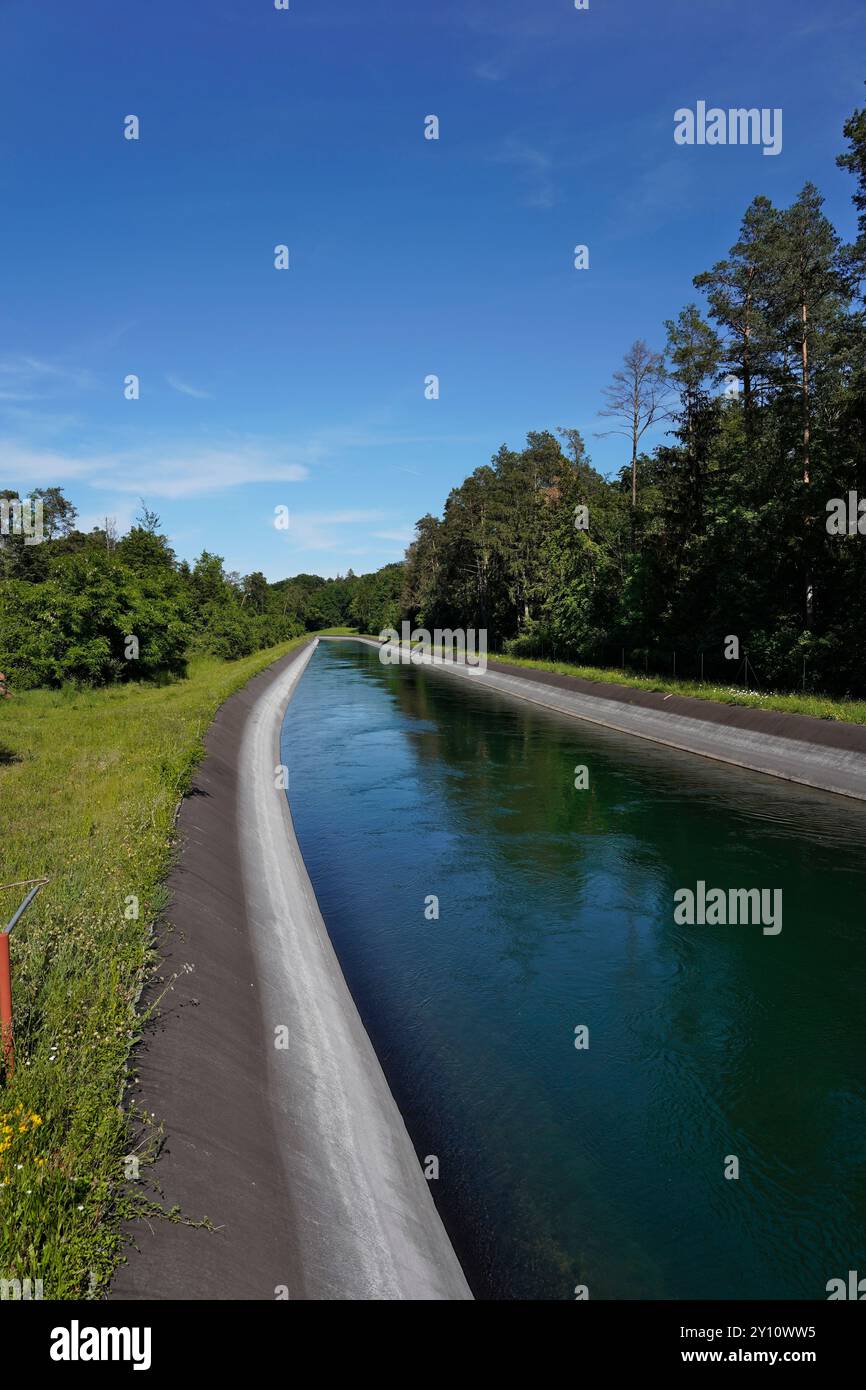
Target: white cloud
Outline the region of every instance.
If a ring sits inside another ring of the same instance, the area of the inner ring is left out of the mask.
[[[0,401],[14,402],[40,400],[87,389],[93,384],[92,375],[84,369],[70,367],[20,354],[16,356],[0,359]]]
[[[498,82],[503,81],[507,74],[507,66],[504,60],[500,58],[492,58],[476,63],[475,72],[476,76],[485,81]]]
[[[178,499],[202,496],[250,483],[300,481],[309,476],[309,468],[322,454],[318,445],[290,449],[253,440],[221,445],[153,446],[120,454],[97,454],[75,455],[53,449],[23,446],[9,440],[0,442],[0,477],[9,487],[24,484],[51,485],[75,480],[115,492]]]
[[[302,481],[310,475],[307,462],[279,458],[278,452],[259,445],[243,445],[236,447],[217,447],[183,448],[158,454],[146,461],[130,456],[128,462],[121,463],[122,473],[113,475],[112,486],[123,492],[144,493],[175,499],[201,496],[249,483]]]
[[[86,480],[94,469],[95,460],[86,458],[78,459],[54,449],[19,445],[15,441],[3,440],[0,444],[0,478],[6,486],[16,486],[21,484],[52,485],[71,480]]]
[[[196,399],[212,399],[211,393],[194,387],[190,385],[174,375],[168,374],[165,378],[168,384],[176,391],[180,393]]]
[[[292,548],[305,551],[320,550],[331,550],[344,547],[344,539],[333,529],[348,526],[366,525],[371,522],[381,521],[385,518],[383,512],[357,509],[325,513],[291,513],[287,539]]]
[[[377,531],[373,533],[374,538],[389,541],[397,542],[401,544],[407,545],[415,539],[415,527],[407,525],[397,529]]]
[[[503,143],[496,157],[498,162],[512,165],[516,169],[525,191],[525,201],[527,205],[542,208],[554,207],[558,196],[553,177],[553,160],[550,155],[517,137],[508,137]]]
[[[647,230],[655,230],[676,220],[678,214],[694,206],[693,172],[683,160],[671,157],[643,169],[619,195],[611,218],[610,235],[614,237],[643,235]]]
[[[382,520],[384,515],[380,510],[374,510],[352,509],[328,513],[303,513],[305,519],[316,523],[342,525]]]
[[[104,528],[106,516],[114,521],[118,534],[122,535],[129,531],[141,506],[124,500],[120,502],[114,502],[99,510],[80,512],[75,524],[78,530],[85,532],[89,532],[95,528]]]

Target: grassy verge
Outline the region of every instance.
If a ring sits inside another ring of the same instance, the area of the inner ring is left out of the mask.
[[[685,695],[723,703],[813,716],[817,718],[866,724],[866,701],[849,701],[816,694],[782,694],[672,678],[645,677],[617,668],[602,668],[515,657],[505,653],[490,653],[491,658],[515,665],[579,677],[590,681],[614,683],[640,689]]]
[[[191,661],[188,679],[164,686],[133,684],[92,691],[31,691],[0,703],[0,883],[46,875],[52,878],[12,933],[12,953],[16,1054],[15,1078],[0,1089],[0,1279],[41,1279],[46,1300],[94,1296],[113,1271],[120,1251],[119,1225],[147,1202],[142,1189],[127,1181],[158,1140],[155,1129],[139,1154],[129,1156],[130,1124],[120,1105],[132,1046],[141,1028],[135,1006],[149,961],[152,924],[164,904],[163,882],[171,860],[174,816],[202,750],[204,734],[219,705],[253,675],[306,638],[233,662],[202,658]],[[0,893],[0,912],[5,923],[22,895],[14,890]]]

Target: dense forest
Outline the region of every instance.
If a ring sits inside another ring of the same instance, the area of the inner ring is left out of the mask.
[[[486,628],[490,649],[664,671],[717,676],[725,666],[725,640],[734,635],[749,663],[742,671],[764,687],[817,689],[844,694],[866,694],[866,568],[863,563],[866,498],[866,107],[849,118],[839,164],[853,175],[859,235],[846,246],[824,214],[821,194],[809,183],[787,209],[758,196],[746,210],[729,256],[693,279],[703,304],[689,303],[665,324],[666,340],[654,348],[639,340],[628,349],[599,407],[600,432],[622,436],[624,467],[609,480],[594,469],[578,428],[533,432],[519,452],[505,446],[449,494],[442,517],[423,516],[405,560],[368,575],[331,579],[304,574],[269,585],[263,574],[227,574],[221,557],[204,551],[192,566],[176,558],[146,505],[131,532],[118,539],[109,525],[86,534],[75,529],[76,511],[57,487],[32,493],[42,500],[47,540],[32,546],[15,533],[0,537],[0,666],[18,687],[181,675],[189,652],[206,651],[231,659],[310,630],[347,625],[372,633],[406,618],[419,627]],[[665,423],[667,441],[648,454],[641,448],[646,431]]]

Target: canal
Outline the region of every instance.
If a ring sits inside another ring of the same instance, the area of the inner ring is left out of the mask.
[[[866,805],[734,769],[501,698],[445,672],[381,665],[375,648],[348,641],[320,643],[288,709],[282,737],[297,835],[332,942],[423,1164],[427,1159],[435,1199],[477,1298],[570,1299],[585,1285],[591,1299],[826,1298],[826,1281],[866,1267],[866,930],[863,911]],[[673,894],[700,881],[717,887],[780,889],[783,930],[767,935],[760,925],[677,925]]]

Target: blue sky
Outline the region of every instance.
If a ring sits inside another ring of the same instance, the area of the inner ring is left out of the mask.
[[[826,194],[828,214],[845,237],[854,229],[850,176],[834,167],[844,121],[866,96],[866,29],[862,0],[593,0],[586,12],[563,0],[297,0],[286,13],[267,0],[151,0],[146,5],[0,0],[0,275],[0,486],[63,485],[89,528],[107,513],[125,530],[144,496],[183,557],[215,549],[233,570],[261,569],[272,580],[297,572],[364,572],[401,556],[418,516],[440,511],[450,489],[506,442],[517,448],[528,430],[577,425],[605,473],[625,462],[621,440],[595,438],[602,390],[635,337],[661,348],[664,322],[696,295],[690,279],[727,252],[749,200],[759,192],[785,204],[809,178]],[[759,147],[682,147],[673,142],[675,109],[709,105],[783,108],[783,153],[768,158]],[[590,246],[590,270],[573,269],[575,244]],[[274,245],[290,246],[290,270],[274,270]],[[126,374],[140,376],[141,399],[124,400]],[[126,115],[140,117],[140,140],[122,138]],[[440,118],[439,142],[423,139],[425,116]],[[424,378],[439,375],[440,400],[425,400]],[[272,526],[278,505],[292,514],[287,533]]]

